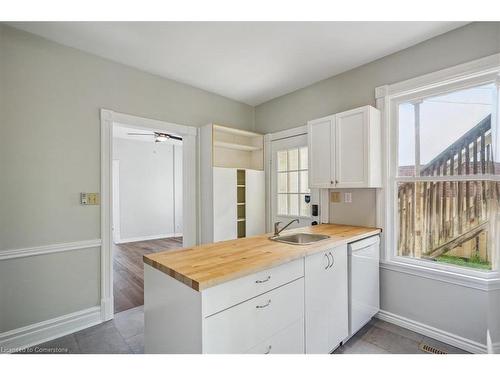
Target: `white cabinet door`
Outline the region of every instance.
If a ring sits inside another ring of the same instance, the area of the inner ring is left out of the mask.
[[[215,242],[237,238],[237,170],[232,168],[223,168],[213,167],[213,242]]]
[[[345,245],[310,256],[305,259],[305,345],[306,353],[328,354],[348,336],[348,301],[347,256],[347,246]]]
[[[246,232],[246,237],[265,233],[265,176],[264,171],[254,170],[246,170],[245,183],[245,189],[246,198],[245,196]]]
[[[332,140],[335,121],[335,116],[329,116],[324,118],[311,121],[308,122],[309,177],[309,188],[330,188],[333,184],[332,176],[334,175],[332,160],[333,153],[332,152],[333,144]]]
[[[336,115],[335,136],[335,187],[340,188],[348,187],[351,188],[368,186],[368,149],[367,145],[368,121],[368,109],[364,107],[362,108],[344,112]]]

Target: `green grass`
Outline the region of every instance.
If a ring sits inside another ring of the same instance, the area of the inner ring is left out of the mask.
[[[474,256],[468,259],[454,256],[446,255],[442,255],[434,259],[437,260],[435,261],[471,268],[487,270],[491,270],[491,265],[489,262],[481,260],[478,256]]]

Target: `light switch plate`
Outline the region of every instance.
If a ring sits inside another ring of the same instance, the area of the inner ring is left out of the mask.
[[[352,203],[352,193],[348,192],[347,192],[345,193],[344,194],[344,202],[347,203]]]
[[[330,202],[331,201],[333,203],[340,203],[341,201],[341,196],[340,192],[331,192]]]
[[[100,198],[99,193],[82,193],[84,192],[80,193],[80,204],[83,205],[99,205],[100,203]]]

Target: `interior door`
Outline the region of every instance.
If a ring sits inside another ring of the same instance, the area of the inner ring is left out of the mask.
[[[279,221],[285,224],[294,219],[299,219],[299,224],[295,223],[288,228],[308,226],[312,223],[311,212],[311,202],[316,201],[315,197],[311,196],[308,181],[308,143],[307,134],[295,136],[277,140],[271,142],[271,171],[270,175],[271,183],[271,215],[272,223]]]

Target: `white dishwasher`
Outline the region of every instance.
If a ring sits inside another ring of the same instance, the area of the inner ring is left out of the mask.
[[[349,338],[353,335],[367,323],[379,310],[380,305],[379,298],[379,264],[380,240],[378,235],[349,244],[348,250],[349,272]]]

